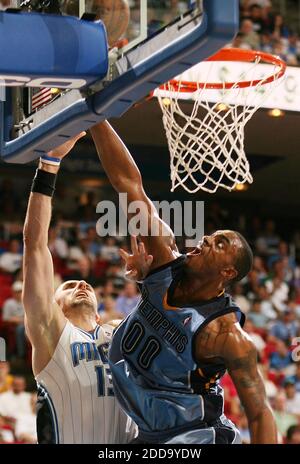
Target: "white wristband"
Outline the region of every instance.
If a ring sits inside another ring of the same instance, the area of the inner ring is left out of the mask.
[[[40,159],[43,163],[55,166],[60,166],[61,160],[60,158],[51,157],[47,155],[43,155]]]

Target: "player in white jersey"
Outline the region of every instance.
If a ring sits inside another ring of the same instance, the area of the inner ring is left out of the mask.
[[[101,326],[97,325],[97,301],[93,288],[84,281],[66,281],[54,292],[53,262],[48,246],[48,233],[51,217],[51,201],[55,188],[55,182],[61,159],[72,149],[74,145],[85,133],[79,135],[40,159],[40,164],[33,182],[24,228],[24,282],[23,297],[26,331],[32,345],[32,360],[33,370],[38,386],[38,406],[37,427],[39,443],[96,443],[100,444],[127,443],[135,436],[135,426],[120,409],[114,395],[107,360],[107,352],[112,333],[112,325]]]

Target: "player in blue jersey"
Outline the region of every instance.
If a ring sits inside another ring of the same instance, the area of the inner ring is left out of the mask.
[[[172,232],[166,224],[161,221],[153,204],[144,192],[140,172],[127,149],[108,123],[104,122],[93,127],[91,131],[101,162],[113,186],[118,192],[127,193],[129,202],[142,201],[145,207],[141,209],[142,219],[155,224],[159,233],[155,235],[147,234],[141,238],[150,257],[143,265],[142,298],[137,308],[124,320],[115,333],[109,355],[115,393],[122,407],[133,419],[139,427],[138,443],[196,443],[239,443],[239,433],[232,423],[223,415],[223,391],[218,381],[227,369],[236,387],[248,419],[252,443],[276,443],[276,429],[274,419],[267,400],[263,382],[257,368],[257,354],[254,344],[242,328],[244,317],[240,310],[224,289],[228,283],[242,279],[250,270],[252,263],[252,253],[245,239],[238,233],[230,230],[218,231],[210,236],[205,236],[191,253],[180,255]]]

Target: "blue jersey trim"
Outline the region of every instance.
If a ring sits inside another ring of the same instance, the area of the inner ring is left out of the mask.
[[[178,427],[171,428],[167,430],[161,431],[163,430],[153,432],[149,432],[139,429],[139,433],[138,438],[143,441],[151,443],[162,443],[184,432],[198,429],[202,429],[212,427],[207,423],[198,419],[196,421],[192,421],[182,426]]]
[[[179,263],[180,263],[186,259],[186,255],[180,255],[179,257],[160,266],[150,271],[147,275],[144,280],[145,280],[150,276],[163,270],[169,267],[173,268],[173,267]]]
[[[88,336],[93,340],[96,340],[98,338],[98,334],[100,327],[98,324],[95,329],[93,331],[89,332],[84,330],[79,327],[76,326],[76,328],[84,334]]]

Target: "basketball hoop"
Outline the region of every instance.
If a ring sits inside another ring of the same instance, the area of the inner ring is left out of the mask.
[[[285,72],[287,66],[280,58],[264,52],[228,48],[220,51],[205,61],[191,68],[180,76],[159,87],[153,94],[158,98],[163,114],[163,122],[166,133],[171,159],[171,170],[172,192],[180,185],[190,193],[195,193],[200,189],[213,194],[220,186],[230,191],[239,184],[252,183],[253,180],[244,148],[244,129],[246,124],[270,94]],[[233,78],[228,80],[229,73]]]

